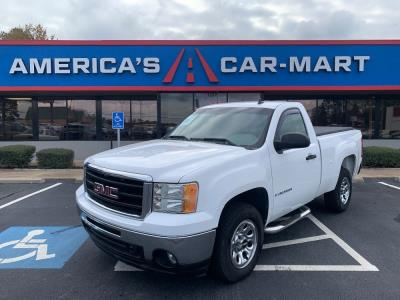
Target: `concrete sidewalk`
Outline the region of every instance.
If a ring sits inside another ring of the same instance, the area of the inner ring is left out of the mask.
[[[400,168],[365,168],[360,170],[362,171],[354,178],[355,183],[356,182],[363,182],[365,178],[391,178],[400,181]]]
[[[0,183],[39,183],[44,182],[47,180],[72,180],[80,183],[83,179],[83,169],[0,169]],[[366,168],[361,170],[361,173],[354,178],[354,182],[362,182],[366,178],[392,178],[400,180],[400,168]]]
[[[41,183],[47,180],[72,180],[80,183],[83,179],[83,169],[77,168],[79,169],[0,169],[0,183]]]

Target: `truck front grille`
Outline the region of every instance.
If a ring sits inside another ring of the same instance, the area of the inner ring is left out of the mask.
[[[140,180],[118,175],[101,170],[90,166],[85,166],[85,185],[86,191],[92,200],[105,207],[116,211],[137,216],[141,216],[143,211],[143,206],[144,182]]]

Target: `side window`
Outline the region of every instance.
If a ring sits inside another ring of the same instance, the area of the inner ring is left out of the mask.
[[[286,134],[293,133],[304,134],[302,135],[308,136],[304,121],[300,112],[296,109],[292,109],[287,111],[281,116],[275,136],[275,141],[280,141],[282,136]]]

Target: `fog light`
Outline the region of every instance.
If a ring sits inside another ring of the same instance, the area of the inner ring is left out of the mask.
[[[177,263],[177,261],[175,257],[172,253],[167,252],[167,256],[170,263],[174,265],[178,264]]]
[[[153,255],[155,263],[164,268],[168,269],[175,268],[178,264],[177,258],[171,253],[165,250],[164,250],[158,249],[160,250],[156,250]]]

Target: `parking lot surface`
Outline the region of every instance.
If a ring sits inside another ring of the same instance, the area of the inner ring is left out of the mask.
[[[198,278],[173,276],[140,271],[115,260],[97,249],[82,228],[75,205],[74,192],[80,184],[70,181],[60,181],[31,184],[0,184],[0,299],[11,299],[31,298],[38,299],[58,298],[65,299],[86,298],[107,299],[111,298],[162,299],[186,298],[195,299],[258,299],[262,298],[329,299],[347,298],[354,299],[400,299],[400,184],[397,180],[381,179],[367,179],[362,183],[354,183],[352,202],[348,211],[341,214],[331,214],[324,209],[323,199],[316,199],[310,205],[312,215],[279,234],[266,236],[263,252],[256,269],[250,277],[236,284],[226,284],[206,276]]]

